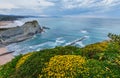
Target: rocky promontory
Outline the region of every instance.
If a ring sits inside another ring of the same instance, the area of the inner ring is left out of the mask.
[[[0,30],[0,44],[7,45],[11,43],[19,42],[30,38],[34,35],[38,33],[40,33],[44,30],[43,29],[36,20],[32,21],[27,22],[21,26],[17,26],[12,28],[4,29],[5,28],[1,29]]]

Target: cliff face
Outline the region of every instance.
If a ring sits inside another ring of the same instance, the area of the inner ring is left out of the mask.
[[[22,31],[23,29],[24,35],[33,34],[39,33],[43,30],[42,29],[38,23],[37,21],[33,21],[31,22],[27,22],[21,27]]]
[[[25,40],[32,37],[34,34],[41,33],[42,32],[42,28],[40,26],[37,21],[33,20],[35,21],[26,22],[24,25],[12,28],[5,30],[0,32],[0,43],[3,44],[7,44],[21,41]]]

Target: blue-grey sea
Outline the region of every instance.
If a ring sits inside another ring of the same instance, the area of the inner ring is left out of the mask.
[[[86,45],[102,41],[108,39],[107,35],[109,32],[117,34],[120,34],[120,19],[116,18],[90,18],[72,17],[63,17],[61,18],[27,18],[19,20],[19,21],[24,22],[31,20],[38,20],[38,21],[41,26],[45,26],[51,28],[48,30],[44,30],[46,31],[40,34],[36,34],[38,35],[33,36],[33,38],[22,42],[16,43],[11,44],[7,46],[8,50],[11,51],[15,51],[14,54],[14,55],[23,54],[33,51],[38,51],[47,48],[54,48],[56,46],[64,46],[80,38],[85,36],[86,38],[86,39],[80,42],[78,42],[74,45],[80,47],[84,47]]]

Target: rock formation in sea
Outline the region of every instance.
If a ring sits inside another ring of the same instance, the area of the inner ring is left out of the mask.
[[[6,45],[12,43],[19,42],[30,38],[34,35],[38,33],[41,33],[43,30],[41,26],[40,26],[36,20],[32,21],[30,21],[25,23],[24,25],[20,26],[15,26],[17,27],[7,29],[0,31],[0,44],[2,44]]]

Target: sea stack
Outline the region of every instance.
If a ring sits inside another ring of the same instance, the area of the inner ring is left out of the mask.
[[[30,38],[34,35],[38,33],[41,33],[43,29],[42,28],[36,20],[32,21],[27,22],[21,26],[17,26],[12,28],[3,29],[5,30],[0,29],[1,30],[3,31],[0,31],[0,43],[6,45],[12,43],[19,42]]]

